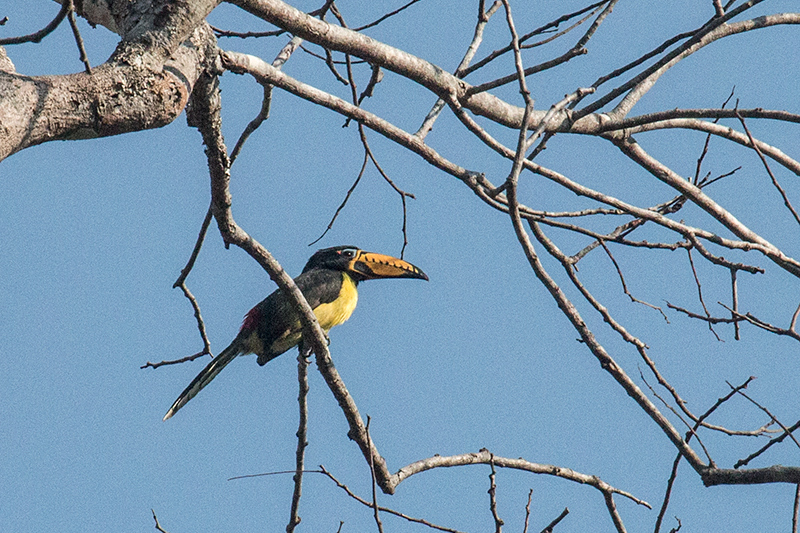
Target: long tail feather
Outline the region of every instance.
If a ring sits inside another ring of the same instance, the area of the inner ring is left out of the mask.
[[[234,342],[208,364],[194,379],[175,401],[162,420],[164,421],[168,420],[180,409],[195,396],[222,371],[222,369],[236,357],[242,353],[241,341],[237,338]]]

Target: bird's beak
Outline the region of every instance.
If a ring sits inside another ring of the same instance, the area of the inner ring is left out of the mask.
[[[428,276],[416,266],[401,259],[386,255],[376,253],[360,251],[356,258],[353,259],[348,266],[349,270],[364,279],[399,278],[411,278],[429,280]]]

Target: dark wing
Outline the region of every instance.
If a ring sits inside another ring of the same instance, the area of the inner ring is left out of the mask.
[[[258,362],[262,365],[293,347],[299,343],[301,329],[298,316],[289,301],[288,297],[280,290],[276,290],[249,312],[242,329],[255,328],[263,346],[263,352],[258,354]],[[305,297],[312,309],[322,304],[334,301],[339,294],[342,284],[342,272],[324,269],[314,269],[299,275],[294,281]]]

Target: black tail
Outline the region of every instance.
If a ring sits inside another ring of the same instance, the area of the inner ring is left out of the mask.
[[[237,338],[221,353],[208,364],[194,379],[175,401],[164,417],[164,422],[170,418],[190,400],[198,394],[200,390],[213,380],[222,370],[227,364],[231,362],[234,358],[242,353],[241,341]]]

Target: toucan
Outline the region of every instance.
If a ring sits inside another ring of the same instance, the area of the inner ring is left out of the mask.
[[[428,280],[427,275],[417,267],[403,260],[390,256],[364,251],[352,246],[339,246],[319,250],[313,254],[298,277],[293,280],[313,310],[322,329],[327,334],[332,327],[342,324],[350,317],[356,306],[358,297],[357,286],[359,282],[371,279],[392,278],[410,278]],[[219,374],[222,369],[239,355],[257,354],[257,363],[262,366],[300,343],[302,338],[302,327],[297,314],[285,293],[278,289],[254,307],[247,313],[237,336],[227,347],[202,370],[174,402],[164,417],[164,421],[170,418]]]

